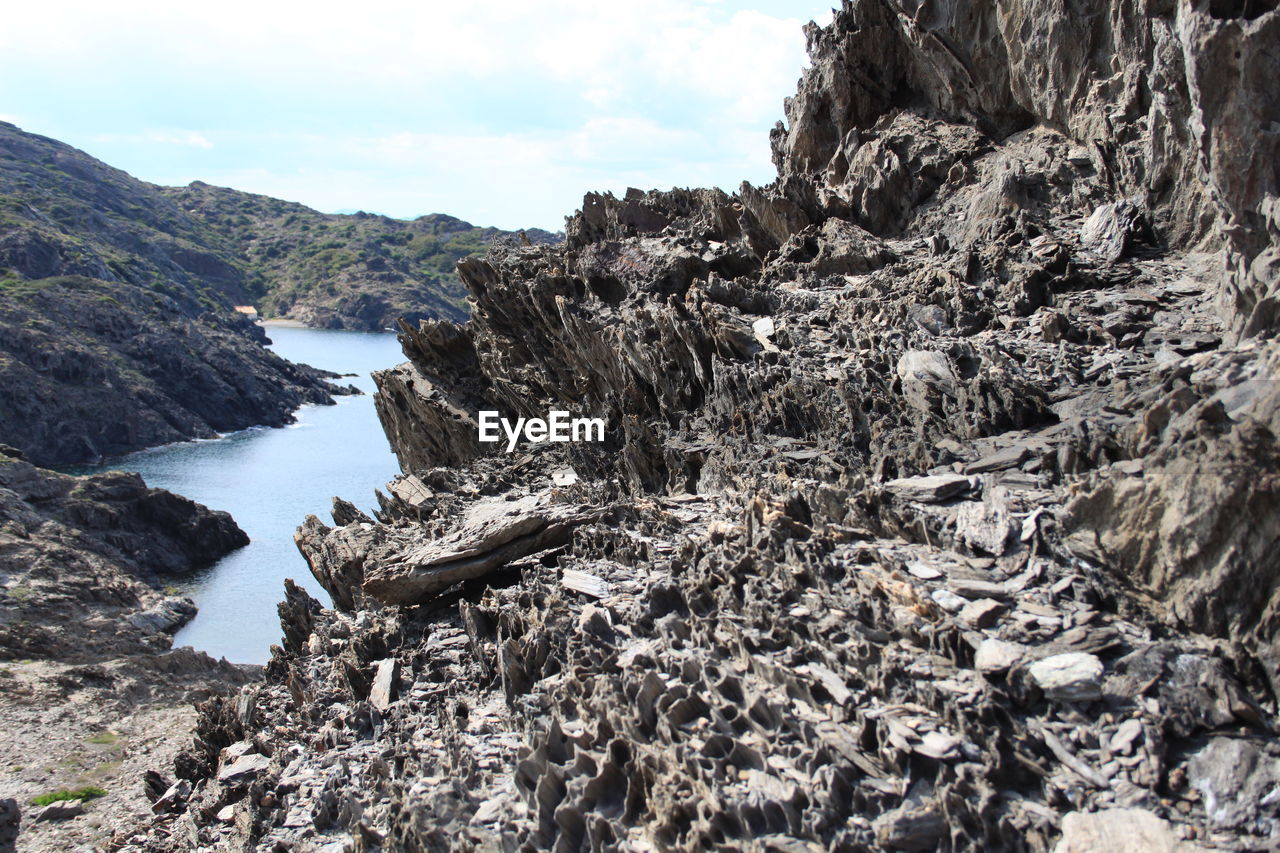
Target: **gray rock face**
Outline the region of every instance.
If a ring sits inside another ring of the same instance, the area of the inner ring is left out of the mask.
[[[21,810],[16,800],[10,798],[0,799],[0,851],[7,853],[16,850],[16,841],[20,832],[21,820]]]
[[[1213,739],[1193,757],[1188,766],[1188,783],[1205,796],[1205,808],[1211,824],[1220,827],[1239,827],[1253,816],[1251,805],[1271,795],[1280,781],[1280,760],[1275,751],[1248,741],[1221,737]]]
[[[323,842],[403,848],[627,849],[1109,849],[1126,826],[1145,850],[1196,840],[1227,849],[1263,847],[1280,834],[1280,802],[1252,795],[1271,783],[1275,702],[1271,479],[1276,403],[1258,380],[1274,374],[1275,342],[1241,337],[1265,321],[1270,284],[1255,272],[1275,238],[1256,229],[1274,182],[1264,131],[1276,94],[1251,73],[1209,91],[1206,82],[1269,66],[1279,12],[1263,5],[892,4],[860,0],[808,32],[813,61],[773,138],[779,178],[771,186],[587,196],[561,247],[502,247],[459,266],[474,308],[466,326],[430,322],[402,330],[407,364],[380,375],[379,413],[405,472],[371,520],[338,503],[333,527],[308,519],[297,541],[337,607],[327,611],[293,588],[282,610],[285,634],[247,724],[224,703],[206,705],[190,813],[198,843],[294,847]],[[474,440],[479,409],[538,416],[553,408],[606,419],[606,441],[495,452]],[[273,758],[258,780],[274,799],[224,825],[210,746],[250,740]],[[1249,748],[1236,777],[1223,772],[1227,737]],[[1216,823],[1210,809],[1239,790],[1242,813]]]
[[[1238,352],[1208,353],[1196,360],[1196,373],[1172,369],[1135,404],[1141,418],[1120,435],[1132,454],[1146,453],[1140,472],[1111,468],[1093,473],[1067,507],[1064,520],[1072,533],[1068,546],[1080,556],[1118,568],[1162,598],[1184,624],[1212,634],[1246,638],[1257,644],[1274,685],[1280,668],[1280,645],[1274,613],[1280,604],[1280,580],[1267,567],[1280,536],[1280,484],[1272,474],[1280,464],[1280,388],[1272,378],[1280,359],[1270,348],[1255,359]]]
[[[1089,167],[1101,170],[1123,198],[1137,198],[1154,212],[1156,230],[1172,243],[1188,245],[1210,234],[1237,257],[1217,292],[1235,327],[1251,333],[1276,321],[1278,212],[1277,139],[1261,129],[1280,115],[1280,93],[1263,82],[1280,75],[1280,60],[1273,51],[1279,25],[1270,6],[1126,3],[1106,9],[1107,27],[1091,10],[1062,10],[1045,4],[946,3],[910,6],[900,12],[885,2],[845,3],[832,27],[807,30],[813,63],[787,107],[787,125],[773,131],[774,156],[786,198],[805,210],[855,216],[874,234],[893,233],[900,224],[865,202],[881,186],[910,201],[953,177],[950,163],[921,153],[920,132],[913,133],[904,186],[891,183],[905,148],[890,144],[896,156],[870,156],[859,165],[859,154],[879,147],[885,127],[902,126],[904,113],[898,107],[907,93],[963,126],[973,122],[996,140],[1037,123],[1061,128],[1093,152]],[[974,153],[953,141],[937,146],[964,164]],[[1149,84],[1152,98],[1137,94]]]
[[[326,373],[286,361],[264,347],[262,331],[245,319],[191,307],[180,299],[126,282],[104,282],[82,277],[59,277],[17,288],[0,301],[0,440],[23,451],[31,461],[44,466],[67,466],[180,440],[209,437],[255,425],[281,426],[293,421],[293,412],[304,403],[332,404],[332,394],[348,393],[326,382]]]

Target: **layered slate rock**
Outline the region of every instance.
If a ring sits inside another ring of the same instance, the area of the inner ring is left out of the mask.
[[[192,845],[365,845],[396,849],[1115,849],[1122,826],[1147,849],[1262,848],[1280,836],[1280,804],[1260,795],[1278,776],[1271,457],[1275,450],[1274,363],[1268,261],[1278,234],[1264,227],[1274,192],[1274,91],[1264,85],[1280,16],[1268,3],[1094,7],[846,2],[829,27],[807,29],[813,61],[772,140],[779,177],[771,186],[587,196],[561,247],[501,247],[458,268],[473,300],[468,324],[426,322],[400,336],[409,363],[380,375],[379,413],[405,471],[367,518],[336,502],[333,527],[309,519],[298,542],[336,605],[326,610],[293,587],[282,613],[286,635],[248,719],[229,701],[205,705],[186,835]],[[477,411],[516,417],[563,409],[608,421],[605,442],[492,449],[474,440]],[[271,752],[273,762],[244,792],[216,781],[217,746],[238,742]],[[552,506],[578,520],[559,537],[541,542]],[[208,819],[236,801],[235,827]]]
[[[518,559],[567,544],[575,527],[604,517],[608,510],[582,505],[554,505],[548,503],[546,492],[512,502],[501,499],[482,501],[469,508],[456,531],[405,552],[399,552],[366,563],[362,585],[364,593],[386,604],[405,605],[420,603],[460,582],[484,576]]]

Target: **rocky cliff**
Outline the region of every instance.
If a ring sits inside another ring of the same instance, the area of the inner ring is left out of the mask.
[[[266,334],[246,318],[220,311],[186,313],[177,297],[150,288],[75,276],[25,282],[6,289],[0,301],[0,438],[15,445],[38,464],[66,466],[183,439],[207,437],[256,425],[280,426],[293,421],[293,412],[304,403],[332,403],[331,394],[355,392],[329,383],[332,374],[289,362],[265,348]]]
[[[332,526],[310,517],[296,540],[336,607],[328,611],[291,586],[266,685],[203,707],[199,743],[184,764],[194,783],[186,813],[152,837],[156,847],[425,849],[1126,850],[1262,849],[1280,840],[1280,753],[1273,740],[1280,669],[1276,444],[1280,418],[1275,327],[1277,52],[1280,14],[1270,2],[967,3],[855,0],[808,34],[812,61],[772,138],[779,179],[765,188],[588,195],[559,247],[501,247],[458,266],[473,306],[466,325],[426,320],[401,335],[408,362],[379,376],[378,410],[404,470],[372,519],[335,500]],[[561,409],[608,420],[604,443],[522,445],[514,454],[477,441],[477,412],[493,408],[512,418]]]
[[[159,594],[164,580],[209,565],[249,541],[227,513],[213,511],[172,493],[147,487],[137,474],[118,472],[82,477],[64,475],[36,467],[17,456],[13,449],[0,446],[0,572],[4,577],[4,611],[0,634],[0,659],[40,658],[82,662],[169,647],[168,635],[187,622],[196,611],[190,600]]]
[[[251,301],[256,286],[244,270],[227,261],[203,227],[149,186],[72,148],[0,122],[0,438],[42,465],[70,465],[161,443],[264,424],[283,425],[302,402],[329,402],[336,390],[315,370],[291,364],[265,350],[263,333],[230,308]]]

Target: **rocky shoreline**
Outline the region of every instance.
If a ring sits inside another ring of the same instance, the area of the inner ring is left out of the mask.
[[[310,517],[296,540],[336,607],[328,611],[292,585],[280,609],[284,637],[260,683],[202,705],[198,745],[181,760],[191,790],[150,836],[151,849],[377,850],[1265,850],[1280,841],[1280,751],[1275,744],[1277,672],[1277,391],[1275,145],[1257,120],[1280,115],[1272,80],[1280,14],[1268,6],[1116,3],[1095,14],[1030,5],[861,2],[845,2],[830,27],[808,29],[812,63],[772,140],[780,179],[767,188],[588,195],[560,247],[501,247],[458,266],[473,303],[468,324],[427,321],[402,329],[406,364],[379,374],[378,411],[404,470],[372,518],[335,499],[332,526]],[[476,442],[476,411],[540,417],[553,408],[608,418],[605,444],[537,445],[503,455]]]
[[[197,610],[190,599],[165,592],[165,579],[204,566],[248,541],[226,513],[215,512],[164,490],[148,488],[136,474],[116,473],[74,478],[25,463],[15,449],[0,447],[0,713],[0,754],[5,755],[0,793],[0,849],[13,849],[13,832],[20,830],[22,851],[65,849],[68,844],[102,850],[145,827],[151,812],[142,791],[145,772],[169,764],[189,745],[195,714],[190,704],[254,680],[261,668],[235,666],[187,648],[171,650],[172,636]],[[91,801],[32,806],[32,798],[70,790],[95,792]],[[2,824],[20,818],[8,831]]]
[[[261,679],[201,703],[192,744],[149,778],[150,823],[116,835],[115,847],[150,850],[887,850],[1170,851],[1270,849],[1280,842],[1280,749],[1275,740],[1280,661],[1280,522],[1277,149],[1280,13],[1271,4],[1119,2],[1093,9],[1025,4],[856,0],[807,33],[812,61],[771,140],[779,179],[771,186],[587,196],[560,246],[500,246],[457,267],[470,295],[470,319],[402,325],[405,364],[378,374],[377,410],[403,469],[372,517],[335,498],[331,524],[308,517],[295,541],[335,606],[328,610],[290,582],[279,608],[283,637]],[[477,412],[541,418],[554,408],[607,419],[604,443],[523,445],[511,455],[477,442]]]
[[[305,403],[332,404],[334,395],[361,393],[332,383],[336,375],[285,360],[268,349],[265,332],[246,318],[211,312],[192,317],[172,298],[130,285],[73,277],[45,281],[23,297],[0,302],[0,401],[0,438],[40,465],[66,467],[176,441],[205,438],[258,425],[278,427],[293,422],[294,411]]]

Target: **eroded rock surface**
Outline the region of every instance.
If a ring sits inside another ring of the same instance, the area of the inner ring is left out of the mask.
[[[466,326],[427,321],[401,335],[408,363],[380,375],[379,413],[404,469],[371,519],[336,501],[333,527],[309,518],[297,542],[336,606],[328,611],[291,585],[281,611],[285,634],[262,685],[203,706],[199,745],[181,764],[191,796],[152,839],[158,848],[684,850],[1260,849],[1280,842],[1280,802],[1265,794],[1277,776],[1274,452],[1276,192],[1274,50],[1280,15],[1271,4],[1120,3],[1094,7],[860,0],[808,33],[813,61],[772,140],[780,178],[771,186],[587,196],[561,247],[502,248],[458,266],[473,303]],[[604,443],[521,445],[510,455],[475,440],[478,410],[518,417],[562,409],[608,421]],[[221,778],[252,752],[254,773]]]

